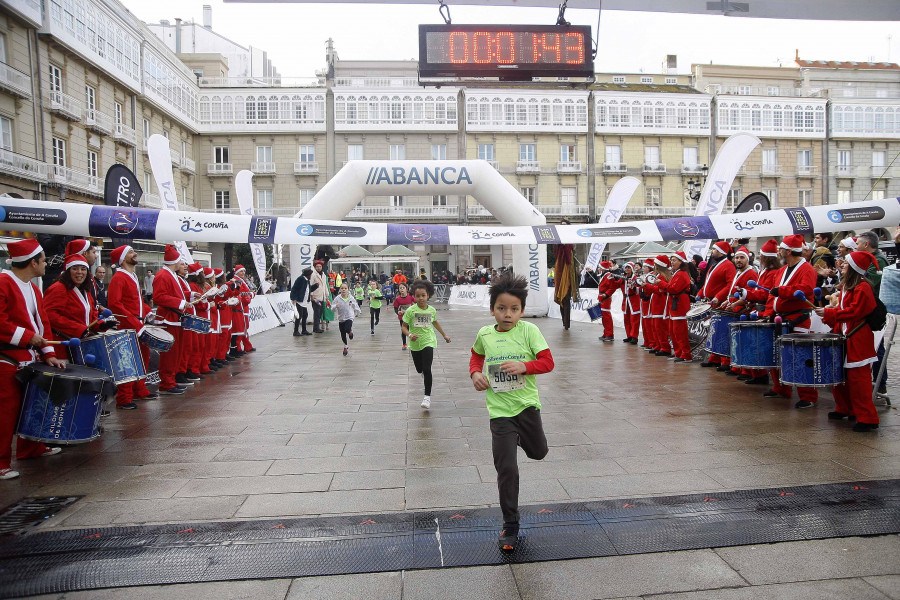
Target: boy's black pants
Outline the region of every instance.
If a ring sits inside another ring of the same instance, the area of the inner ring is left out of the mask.
[[[504,521],[504,526],[518,524],[519,518],[518,507],[519,485],[519,473],[517,463],[517,446],[521,446],[527,457],[537,461],[543,459],[548,453],[547,441],[543,430],[540,411],[530,406],[514,417],[498,417],[490,420],[490,427],[492,435],[492,449],[497,478],[500,504]]]

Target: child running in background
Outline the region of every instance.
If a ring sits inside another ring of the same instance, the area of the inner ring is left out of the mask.
[[[355,285],[353,290],[353,294],[359,306],[363,306],[362,305],[365,299],[365,289],[360,280]]]
[[[495,279],[490,288],[490,310],[497,324],[481,327],[472,348],[469,370],[476,391],[486,391],[486,405],[489,413],[493,456],[497,477],[500,504],[504,521],[497,545],[503,551],[513,551],[516,546],[519,530],[518,495],[519,491],[519,473],[517,463],[517,446],[521,446],[528,458],[541,461],[548,452],[547,441],[542,427],[541,410],[535,375],[553,371],[554,363],[548,345],[537,326],[520,320],[524,310],[528,289],[527,279],[508,272]]]
[[[414,303],[414,299],[408,292],[408,287],[406,283],[400,283],[398,286],[398,296],[394,298],[393,305],[394,309],[400,321],[401,325],[402,350],[407,350],[407,335],[404,333],[402,323],[404,314],[408,306]]]
[[[436,319],[436,310],[427,304],[434,291],[434,286],[429,280],[417,280],[411,285],[411,289],[415,304],[411,304],[405,311],[401,323],[401,330],[409,339],[409,349],[417,372],[423,374],[424,380],[424,397],[420,407],[428,410],[431,404],[433,352],[437,345],[434,329],[439,331],[448,344],[451,340]]]
[[[374,329],[379,324],[380,318],[380,311],[384,298],[381,292],[377,287],[377,283],[374,279],[370,279],[368,283],[369,287],[366,291],[369,300],[370,316],[370,323],[371,333],[373,336],[375,332]]]
[[[348,355],[349,348],[348,337],[351,341],[353,337],[352,327],[354,318],[361,313],[359,306],[354,298],[350,296],[348,283],[342,283],[339,295],[332,300],[331,307],[339,324],[339,328],[342,340],[344,344],[343,353],[344,357]]]

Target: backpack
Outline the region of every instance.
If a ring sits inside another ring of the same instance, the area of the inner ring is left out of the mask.
[[[869,325],[873,332],[881,331],[885,327],[887,320],[887,308],[880,298],[875,297],[876,305],[872,312],[869,313],[865,318],[865,322]]]

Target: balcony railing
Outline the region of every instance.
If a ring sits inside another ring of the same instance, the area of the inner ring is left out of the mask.
[[[348,219],[359,218],[408,218],[433,219],[452,218],[458,216],[458,206],[356,206],[347,216]]]
[[[728,85],[712,84],[706,86],[705,91],[709,94],[742,95],[763,96],[817,96],[818,94],[811,92],[803,93],[802,89],[789,86],[748,86]]]
[[[324,80],[313,77],[198,77],[198,83],[200,87],[261,87],[265,88],[274,87],[324,87]],[[409,87],[416,87],[416,83]],[[412,79],[413,83],[418,80]]]
[[[642,168],[642,173],[659,174],[666,174],[666,165],[662,163],[643,163]]]
[[[697,164],[686,164],[682,163],[681,168],[681,174],[702,174],[702,166]]]
[[[232,163],[211,163],[207,165],[207,175],[212,176],[225,176],[233,174],[233,167]]]
[[[494,169],[499,171],[500,167],[499,166],[499,162],[495,160],[486,160]]]
[[[693,216],[695,212],[694,208],[679,206],[628,206],[625,210],[623,216],[667,216],[671,217],[682,216]]]
[[[605,173],[627,173],[627,163],[615,163],[605,162],[603,164],[602,171]]]
[[[871,178],[876,179],[882,177],[891,177],[890,169],[883,165],[871,165]]]
[[[113,121],[112,117],[94,109],[86,109],[84,121],[85,126],[90,129],[104,135],[111,135],[113,132]]]
[[[180,165],[182,170],[187,171],[191,173],[196,173],[196,164],[194,160],[186,156],[182,156]]]
[[[173,166],[180,166],[181,160],[180,153],[175,150],[170,149],[170,156],[171,162]]]
[[[559,161],[557,164],[557,173],[582,173],[582,165],[581,161]]]
[[[836,165],[834,171],[835,175],[839,177],[853,177],[855,174],[855,168],[851,165]]]
[[[0,149],[0,171],[15,176],[30,180],[42,182],[46,182],[48,178],[48,171],[49,165],[43,162],[4,149]]]
[[[565,205],[547,205],[539,204],[534,207],[546,216],[579,216],[588,215],[590,207],[587,205],[573,205],[569,204]]]
[[[114,140],[133,147],[136,146],[136,130],[122,123],[115,123],[113,131],[113,136]]]
[[[293,172],[297,175],[313,175],[318,174],[319,170],[318,162],[312,161],[293,162]]]
[[[26,74],[4,63],[0,63],[0,87],[17,96],[24,98],[31,98],[32,94],[31,89],[31,78]]]
[[[813,176],[818,175],[818,167],[811,165],[798,165],[798,176]]]
[[[276,174],[276,166],[274,162],[252,162],[251,165],[251,171],[256,174]]]
[[[49,110],[69,120],[78,121],[82,120],[82,107],[80,102],[71,96],[57,91],[51,91],[49,94]]]
[[[89,174],[65,167],[54,165],[49,165],[49,174],[48,181],[55,184],[72,188],[93,195],[102,195],[100,178]]]
[[[761,168],[760,174],[763,176],[780,176],[782,173],[782,169],[780,165],[774,164],[763,164]]]
[[[516,168],[516,172],[520,174],[528,174],[526,173],[540,174],[541,170],[541,163],[538,161],[533,161],[521,160],[517,162]]]
[[[161,208],[161,201],[159,195],[151,193],[144,193],[140,200],[140,204],[142,207],[153,208]]]

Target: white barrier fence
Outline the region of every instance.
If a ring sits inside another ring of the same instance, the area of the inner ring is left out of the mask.
[[[253,298],[248,308],[249,323],[248,330],[249,335],[253,335],[260,332],[269,330],[282,324],[268,299],[268,295],[258,295]]]

